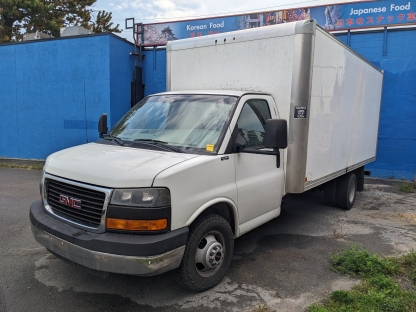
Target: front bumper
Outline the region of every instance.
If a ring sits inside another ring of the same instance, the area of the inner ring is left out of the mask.
[[[189,228],[184,228],[163,234],[147,235],[141,235],[110,233],[93,233],[81,230],[58,220],[46,213],[42,203],[38,199],[30,207],[30,217],[33,236],[38,242],[52,252],[66,259],[88,268],[100,271],[123,274],[147,276],[156,275],[179,267],[185,249]]]

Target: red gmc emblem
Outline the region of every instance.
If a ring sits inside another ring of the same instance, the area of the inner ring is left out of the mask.
[[[80,208],[82,207],[77,204],[81,204],[81,200],[73,198],[71,198],[67,196],[63,195],[59,195],[59,202],[64,205],[77,209],[82,209]]]

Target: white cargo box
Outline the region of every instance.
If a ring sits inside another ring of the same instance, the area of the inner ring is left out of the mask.
[[[169,42],[167,46],[167,91],[192,90],[239,90],[261,92],[272,95],[277,105],[280,118],[288,120],[289,142],[288,149],[282,152],[286,176],[286,193],[299,193],[323,183],[375,160],[376,154],[383,74],[380,70],[316,24],[315,20],[308,20],[183,40]]]

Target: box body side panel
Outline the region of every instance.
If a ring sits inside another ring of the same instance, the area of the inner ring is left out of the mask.
[[[376,153],[383,74],[346,48],[335,39],[320,29],[317,29],[313,64],[312,87],[309,117],[309,136],[308,140],[306,174],[307,181],[305,190],[333,177],[335,173],[341,174],[358,164],[363,164],[375,159]]]

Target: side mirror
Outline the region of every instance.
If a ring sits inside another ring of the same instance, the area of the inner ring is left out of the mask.
[[[102,114],[99,119],[98,123],[98,127],[99,137],[102,138],[103,138],[105,133],[106,135],[108,131],[107,120],[107,114]]]
[[[283,119],[270,119],[266,121],[265,129],[264,146],[267,148],[279,149],[283,149],[287,148],[288,144],[287,125],[287,121]]]

